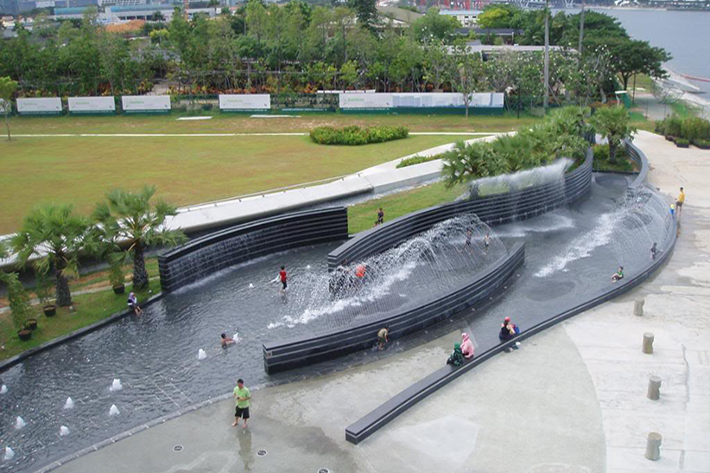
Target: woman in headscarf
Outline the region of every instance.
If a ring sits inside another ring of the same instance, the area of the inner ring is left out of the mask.
[[[465,359],[470,359],[474,357],[474,346],[467,333],[462,333],[462,340],[461,349]]]

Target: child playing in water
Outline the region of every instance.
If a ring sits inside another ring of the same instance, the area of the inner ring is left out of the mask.
[[[221,335],[221,345],[224,349],[225,348],[231,344],[235,343],[235,341],[233,338],[229,337],[223,332]]]
[[[652,260],[655,260],[657,256],[660,252],[661,251],[657,249],[657,244],[658,243],[654,242],[652,247],[650,251],[651,253]]]
[[[282,287],[281,291],[282,293],[286,291],[287,287],[287,274],[285,268],[286,267],[282,265],[280,268],[279,274],[277,276],[272,282],[276,282],[279,281],[282,283]]]
[[[611,283],[615,283],[619,281],[624,278],[623,270],[623,266],[619,266],[619,267],[616,273],[614,273],[611,277]]]

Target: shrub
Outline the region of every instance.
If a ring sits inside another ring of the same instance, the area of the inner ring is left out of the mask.
[[[673,115],[674,116],[667,117],[664,121],[664,127],[665,135],[674,136],[681,136],[682,119],[677,116]]]
[[[698,140],[694,140],[693,143],[695,146],[701,149],[710,149],[710,140],[706,139],[702,139]]]
[[[123,270],[119,261],[115,259],[110,262],[109,271],[108,275],[109,281],[112,287],[117,287],[123,285],[125,281],[125,276]]]
[[[689,146],[689,140],[684,138],[677,138],[675,142],[677,147],[682,148],[688,148]]]
[[[406,138],[409,130],[405,127],[399,127],[383,126],[363,128],[355,126],[350,126],[339,129],[331,127],[318,127],[311,131],[310,136],[313,141],[319,144],[332,145],[344,145],[355,146],[373,143],[378,143]]]
[[[609,149],[608,143],[603,145],[597,145],[593,147],[594,156],[593,169],[596,171],[627,172],[633,172],[634,167],[628,158],[628,156],[622,147],[617,154],[617,158],[615,162],[610,162]]]
[[[11,316],[13,323],[18,330],[23,329],[26,321],[32,314],[32,309],[30,303],[29,295],[19,280],[17,273],[5,273],[0,271],[0,281],[4,282],[7,286],[7,295],[11,312]]]
[[[710,139],[710,122],[704,119],[697,117],[687,117],[682,121],[681,128],[681,136],[687,140]]]
[[[426,156],[421,156],[417,155],[409,158],[404,159],[398,163],[397,168],[402,168],[414,165],[432,161],[440,159],[445,155],[442,154],[436,154],[438,155]]]

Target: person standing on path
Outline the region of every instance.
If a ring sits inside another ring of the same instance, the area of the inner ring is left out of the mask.
[[[236,428],[239,423],[239,418],[244,419],[243,428],[247,429],[247,422],[250,417],[249,410],[251,395],[249,389],[245,387],[243,379],[238,379],[237,384],[233,391],[233,396],[236,400],[235,422],[231,425]]]
[[[378,210],[377,215],[376,225],[379,225],[384,223],[384,212],[381,206]]]
[[[676,210],[678,219],[680,219],[683,203],[684,205],[685,197],[684,188],[680,186],[680,189],[678,197],[676,203]]]

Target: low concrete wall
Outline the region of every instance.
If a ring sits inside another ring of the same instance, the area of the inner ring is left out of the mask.
[[[390,327],[389,336],[393,339],[421,330],[487,298],[503,285],[524,261],[524,244],[518,243],[486,271],[473,280],[454,288],[447,294],[419,307],[395,315],[388,318],[367,323],[319,336],[267,343],[263,344],[265,370],[269,374],[296,368],[331,359],[371,347],[377,342],[377,331],[385,325]]]
[[[593,154],[590,148],[583,164],[565,176],[564,183],[550,183],[503,194],[499,194],[437,206],[406,215],[360,233],[353,238],[331,252],[328,256],[328,266],[330,271],[347,261],[358,261],[387,250],[402,241],[430,228],[438,223],[464,213],[474,213],[485,223],[491,225],[504,224],[514,220],[527,219],[571,203],[585,194],[591,188]]]
[[[158,257],[161,285],[164,292],[170,292],[216,272],[242,262],[268,254],[301,246],[318,244],[348,238],[347,208],[343,207],[299,212],[259,220],[219,231],[191,241]]]
[[[623,141],[623,145],[628,154],[638,167],[639,171],[635,179],[627,188],[627,195],[634,195],[645,182],[649,169],[648,161],[644,153],[638,148],[628,139]]]

